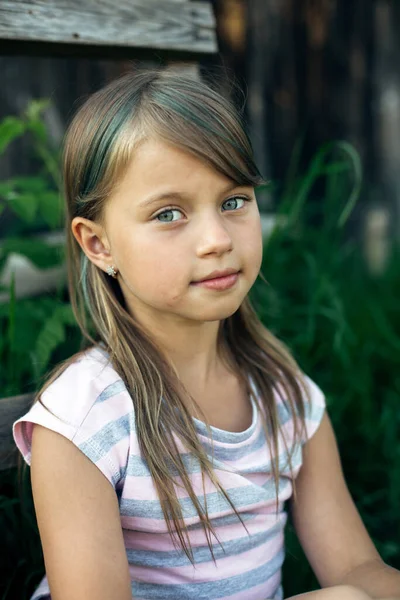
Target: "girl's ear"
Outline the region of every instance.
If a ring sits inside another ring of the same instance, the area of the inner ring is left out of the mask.
[[[101,269],[104,270],[113,263],[110,251],[110,245],[104,228],[98,223],[82,217],[76,217],[72,220],[71,227],[73,235],[90,261]]]

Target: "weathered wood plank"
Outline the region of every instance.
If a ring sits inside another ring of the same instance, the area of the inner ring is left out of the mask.
[[[33,401],[33,394],[25,394],[23,395],[0,399],[0,470],[17,466],[19,452],[15,444],[12,434],[12,424],[28,411]]]
[[[174,0],[90,0],[2,0],[0,4],[0,39],[7,40],[36,41],[59,43],[146,48],[192,51],[203,53],[217,53],[216,29],[215,20],[211,4],[207,2],[195,1],[186,2]]]

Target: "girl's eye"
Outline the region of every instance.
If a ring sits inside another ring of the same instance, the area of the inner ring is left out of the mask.
[[[173,213],[182,213],[179,209],[170,208],[163,211],[153,218],[163,223],[169,223],[178,220],[173,218]],[[238,196],[226,200],[223,204],[230,204],[230,208],[233,208],[233,210],[244,207],[245,202],[251,202],[248,198]],[[242,202],[242,205],[237,206],[238,202]]]
[[[175,220],[174,219],[169,217],[174,213],[181,213],[181,211],[177,209],[167,209],[169,210],[165,210],[154,217],[154,218],[160,220],[158,221],[163,223],[167,222],[172,222]]]
[[[236,205],[236,208],[241,208],[244,206],[245,202],[249,202],[249,199],[244,197],[236,196],[225,201],[224,204],[228,204],[229,202],[235,209],[235,204],[237,205],[238,200],[239,202],[241,201],[244,203],[238,207]]]

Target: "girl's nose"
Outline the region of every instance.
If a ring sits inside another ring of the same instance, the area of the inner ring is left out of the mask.
[[[224,221],[224,217],[219,215],[207,216],[199,226],[199,230],[197,246],[197,252],[198,256],[202,256],[213,253],[217,254],[221,254],[231,250],[233,246],[232,243],[232,238]]]

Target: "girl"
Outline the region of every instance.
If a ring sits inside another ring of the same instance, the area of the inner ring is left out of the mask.
[[[70,296],[78,322],[88,342],[86,349],[58,368],[41,391],[30,411],[12,425],[15,442],[31,470],[32,490],[47,574],[31,599],[61,600],[198,599],[282,600],[281,569],[284,558],[285,501],[289,499],[298,536],[321,585],[327,589],[300,596],[305,600],[364,600],[394,596],[400,592],[400,573],[383,564],[358,515],[345,484],[323,393],[300,369],[288,351],[259,321],[247,296],[260,271],[262,256],[261,226],[254,188],[263,181],[254,163],[250,143],[231,104],[200,81],[158,69],[125,75],[90,97],[76,115],[66,136],[64,164]]]

